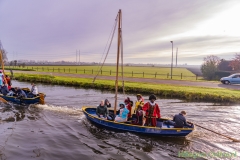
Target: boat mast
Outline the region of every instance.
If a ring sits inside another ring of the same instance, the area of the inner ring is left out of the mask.
[[[121,35],[122,21],[121,12],[121,8],[118,13],[118,40],[117,55],[117,61],[116,70],[116,74],[115,89],[115,100],[114,111],[115,116],[116,114],[117,102],[118,86],[118,78],[119,62],[120,47],[121,43]]]

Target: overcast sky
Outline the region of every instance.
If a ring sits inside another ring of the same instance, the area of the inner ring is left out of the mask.
[[[232,59],[236,53],[240,53],[240,0],[201,0],[197,1],[189,0],[149,0],[79,0],[0,0],[0,39],[4,47],[8,52],[8,59],[13,60],[17,59],[40,60],[57,61],[61,60],[70,61],[76,61],[76,50],[80,50],[81,56],[79,61],[90,62],[99,62],[103,53],[119,9],[122,9],[123,27],[124,63],[148,63],[171,64],[172,47],[170,41],[173,41],[174,57],[174,62],[177,47],[179,56],[178,60],[179,64],[201,64],[205,56],[213,54],[225,59]],[[106,62],[116,62],[116,36]]]

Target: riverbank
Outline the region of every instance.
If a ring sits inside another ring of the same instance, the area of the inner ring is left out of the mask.
[[[191,101],[202,101],[211,102],[224,103],[222,102],[231,103],[240,103],[240,95],[238,90],[234,90],[217,88],[208,88],[204,87],[186,86],[176,85],[160,84],[156,84],[137,82],[130,82],[126,81],[125,84],[125,92],[128,93],[154,94],[159,97],[168,98],[176,98],[183,99]],[[91,83],[93,79],[87,78],[72,77],[54,76],[49,75],[27,74],[15,73],[14,76],[16,80],[23,81],[29,81],[45,83],[49,84],[53,84],[71,86],[104,90],[113,91],[115,90],[115,80],[96,80],[95,83]],[[123,90],[122,89],[122,84],[123,83],[119,82],[119,91]]]

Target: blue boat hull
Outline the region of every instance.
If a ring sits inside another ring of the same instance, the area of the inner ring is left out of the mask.
[[[1,94],[0,93],[0,97],[4,99],[9,102],[11,102],[17,104],[36,104],[40,103],[40,98],[39,96],[37,97],[32,98],[20,99],[15,98],[17,97],[9,96],[5,96]]]
[[[94,124],[102,128],[123,132],[131,132],[135,133],[148,135],[153,136],[178,136],[182,137],[186,136],[194,130],[194,128],[169,128],[163,125],[162,127],[152,127],[135,125],[123,123],[120,123],[103,119],[99,118],[95,115],[96,111],[96,108],[86,107],[85,107],[82,109],[88,120]]]

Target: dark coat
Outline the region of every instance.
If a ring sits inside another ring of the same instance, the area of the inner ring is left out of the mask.
[[[191,127],[191,125],[187,124],[186,119],[181,113],[177,114],[176,114],[173,119],[173,120],[175,123],[174,127],[177,128],[183,128],[185,126]]]
[[[5,85],[1,87],[1,92],[3,95],[7,95],[8,92],[9,94],[9,91],[7,87],[7,85],[6,87]]]
[[[103,115],[103,117],[107,117],[108,113],[108,110],[105,104],[104,106],[99,105],[96,110],[96,113],[98,116]]]

